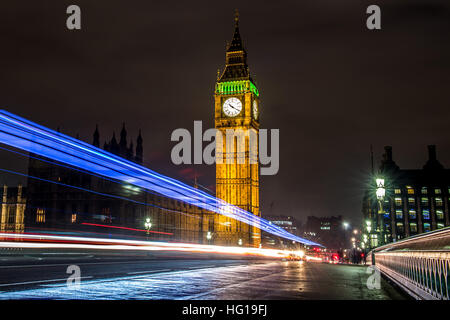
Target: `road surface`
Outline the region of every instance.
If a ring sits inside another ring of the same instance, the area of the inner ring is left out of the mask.
[[[380,289],[369,290],[366,284],[368,276],[366,266],[334,265],[312,262],[268,260],[211,259],[150,259],[123,257],[112,257],[80,256],[64,258],[60,255],[56,258],[36,258],[32,261],[0,257],[0,299],[195,299],[199,300],[208,299],[347,299],[405,299],[402,295],[388,283],[382,279]],[[80,286],[67,286],[66,281],[69,276],[66,272],[69,265],[78,265],[81,272]]]

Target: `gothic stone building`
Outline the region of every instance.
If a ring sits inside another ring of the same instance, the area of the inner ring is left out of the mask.
[[[247,62],[247,53],[240,35],[238,13],[236,12],[234,31],[232,41],[227,45],[225,67],[218,74],[214,95],[214,110],[215,128],[225,137],[228,130],[241,130],[246,133],[251,133],[258,137],[259,133],[259,109],[260,97],[259,92],[250,74]],[[224,138],[222,142],[223,152],[218,152],[217,159],[221,160],[216,163],[216,197],[224,200],[228,203],[241,208],[251,213],[256,217],[260,217],[259,198],[259,171],[258,158],[258,148],[251,150],[248,136],[243,139],[233,139],[233,145]],[[221,241],[229,245],[241,244],[245,246],[259,247],[261,243],[261,233],[260,229],[222,215],[216,215],[218,231],[221,236]]]
[[[435,146],[431,144],[428,148],[428,160],[422,169],[400,169],[394,161],[391,147],[386,145],[379,172],[376,177],[372,177],[370,185],[365,192],[362,209],[364,218],[363,228],[366,239],[367,246],[371,248],[421,233],[442,228],[450,225],[449,214],[450,170],[445,168],[437,159]],[[384,178],[385,195],[381,202],[376,196],[376,178]]]
[[[26,225],[30,228],[67,228],[76,226],[86,228],[95,224],[111,224],[141,229],[146,219],[150,217],[155,230],[162,233],[151,236],[174,240],[203,242],[207,234],[209,243],[260,247],[261,233],[258,228],[227,217],[223,215],[213,214],[204,210],[129,186],[89,174],[76,169],[54,163],[50,160],[32,156],[30,160]],[[236,14],[233,39],[227,47],[225,68],[218,75],[214,95],[214,106],[215,128],[224,133],[229,129],[240,129],[259,134],[259,92],[249,72],[247,61],[247,53],[243,45],[239,30],[239,20]],[[223,145],[223,163],[216,165],[216,196],[259,217],[259,170],[258,163],[249,162],[258,158],[258,154],[250,151],[247,137],[243,151],[238,146],[228,153],[225,138]],[[105,150],[140,164],[143,160],[142,137],[138,137],[136,149],[126,141],[126,131],[123,127],[118,143],[114,134],[110,141],[104,144]],[[99,147],[99,134],[97,129],[94,134],[94,146]],[[234,159],[234,164],[228,164],[225,159]],[[245,158],[245,164],[240,164],[236,160]]]
[[[147,239],[168,241],[205,242],[207,233],[214,231],[214,216],[206,211],[197,207],[171,199],[138,187],[91,174],[82,170],[35,155],[31,153],[29,161],[29,173],[27,193],[27,202],[25,218],[25,231],[34,232],[39,231],[44,232],[55,231],[118,234],[122,236],[143,236]],[[105,142],[103,148],[107,151],[139,164],[143,164],[143,142],[140,132],[134,149],[132,142],[128,143],[126,130],[124,125],[118,143],[114,133],[110,140]],[[93,136],[93,146],[100,147],[100,137],[97,127]],[[152,225],[147,236],[145,223],[149,218]]]
[[[2,202],[0,212],[0,232],[11,232],[20,233],[24,231],[24,214],[26,203],[26,188],[23,188],[22,185],[18,185],[18,187],[9,187],[5,185],[0,190],[0,195]]]

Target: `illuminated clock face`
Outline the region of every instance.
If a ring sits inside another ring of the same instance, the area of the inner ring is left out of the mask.
[[[258,106],[256,100],[254,100],[253,103],[253,115],[254,119],[258,119]]]
[[[242,103],[238,98],[232,97],[230,98],[228,98],[223,104],[223,111],[225,114],[226,115],[230,117],[234,117],[238,115],[241,112],[242,108]]]

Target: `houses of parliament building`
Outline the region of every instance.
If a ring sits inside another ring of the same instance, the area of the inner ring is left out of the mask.
[[[113,180],[30,153],[29,158],[27,186],[15,188],[4,187],[2,191],[2,207],[0,221],[1,231],[22,232],[42,232],[55,231],[112,234],[137,237],[142,236],[147,239],[231,245],[260,246],[261,236],[259,229],[241,222],[161,195],[120,181]],[[258,135],[259,129],[259,91],[250,75],[247,63],[247,53],[243,45],[239,30],[239,18],[236,12],[233,39],[227,46],[225,68],[218,74],[214,94],[214,113],[215,125],[218,130],[236,129],[251,130]],[[224,153],[220,155],[224,159],[245,157],[246,163],[216,164],[216,196],[259,217],[259,168],[257,163],[250,163],[250,156],[259,157],[249,152],[248,140],[243,150],[235,149],[228,151],[224,140]],[[124,123],[118,141],[114,133],[111,138],[103,143],[104,150],[140,165],[144,164],[143,139],[140,132],[136,141],[128,141],[126,128]],[[99,130],[97,126],[93,134],[92,143],[97,148],[101,147]]]
[[[400,240],[404,238],[450,226],[450,217],[449,213],[450,203],[450,170],[445,168],[438,160],[435,145],[428,145],[428,160],[421,169],[401,169],[394,160],[391,146],[386,146],[378,173],[376,177],[383,179],[383,186],[385,193],[382,197],[377,199],[375,181],[371,181],[364,193],[362,210],[364,219],[363,229],[367,237],[366,241],[369,248],[375,247]]]

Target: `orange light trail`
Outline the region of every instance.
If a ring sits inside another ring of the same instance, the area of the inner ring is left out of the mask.
[[[0,237],[5,241],[0,242],[0,247],[9,248],[50,248],[83,249],[112,250],[132,250],[155,251],[174,251],[204,253],[228,254],[250,256],[256,256],[278,258],[288,258],[296,256],[296,252],[287,250],[267,249],[247,247],[235,247],[186,243],[175,243],[131,240],[115,239],[91,238],[87,237],[62,236],[35,234],[0,233]]]

